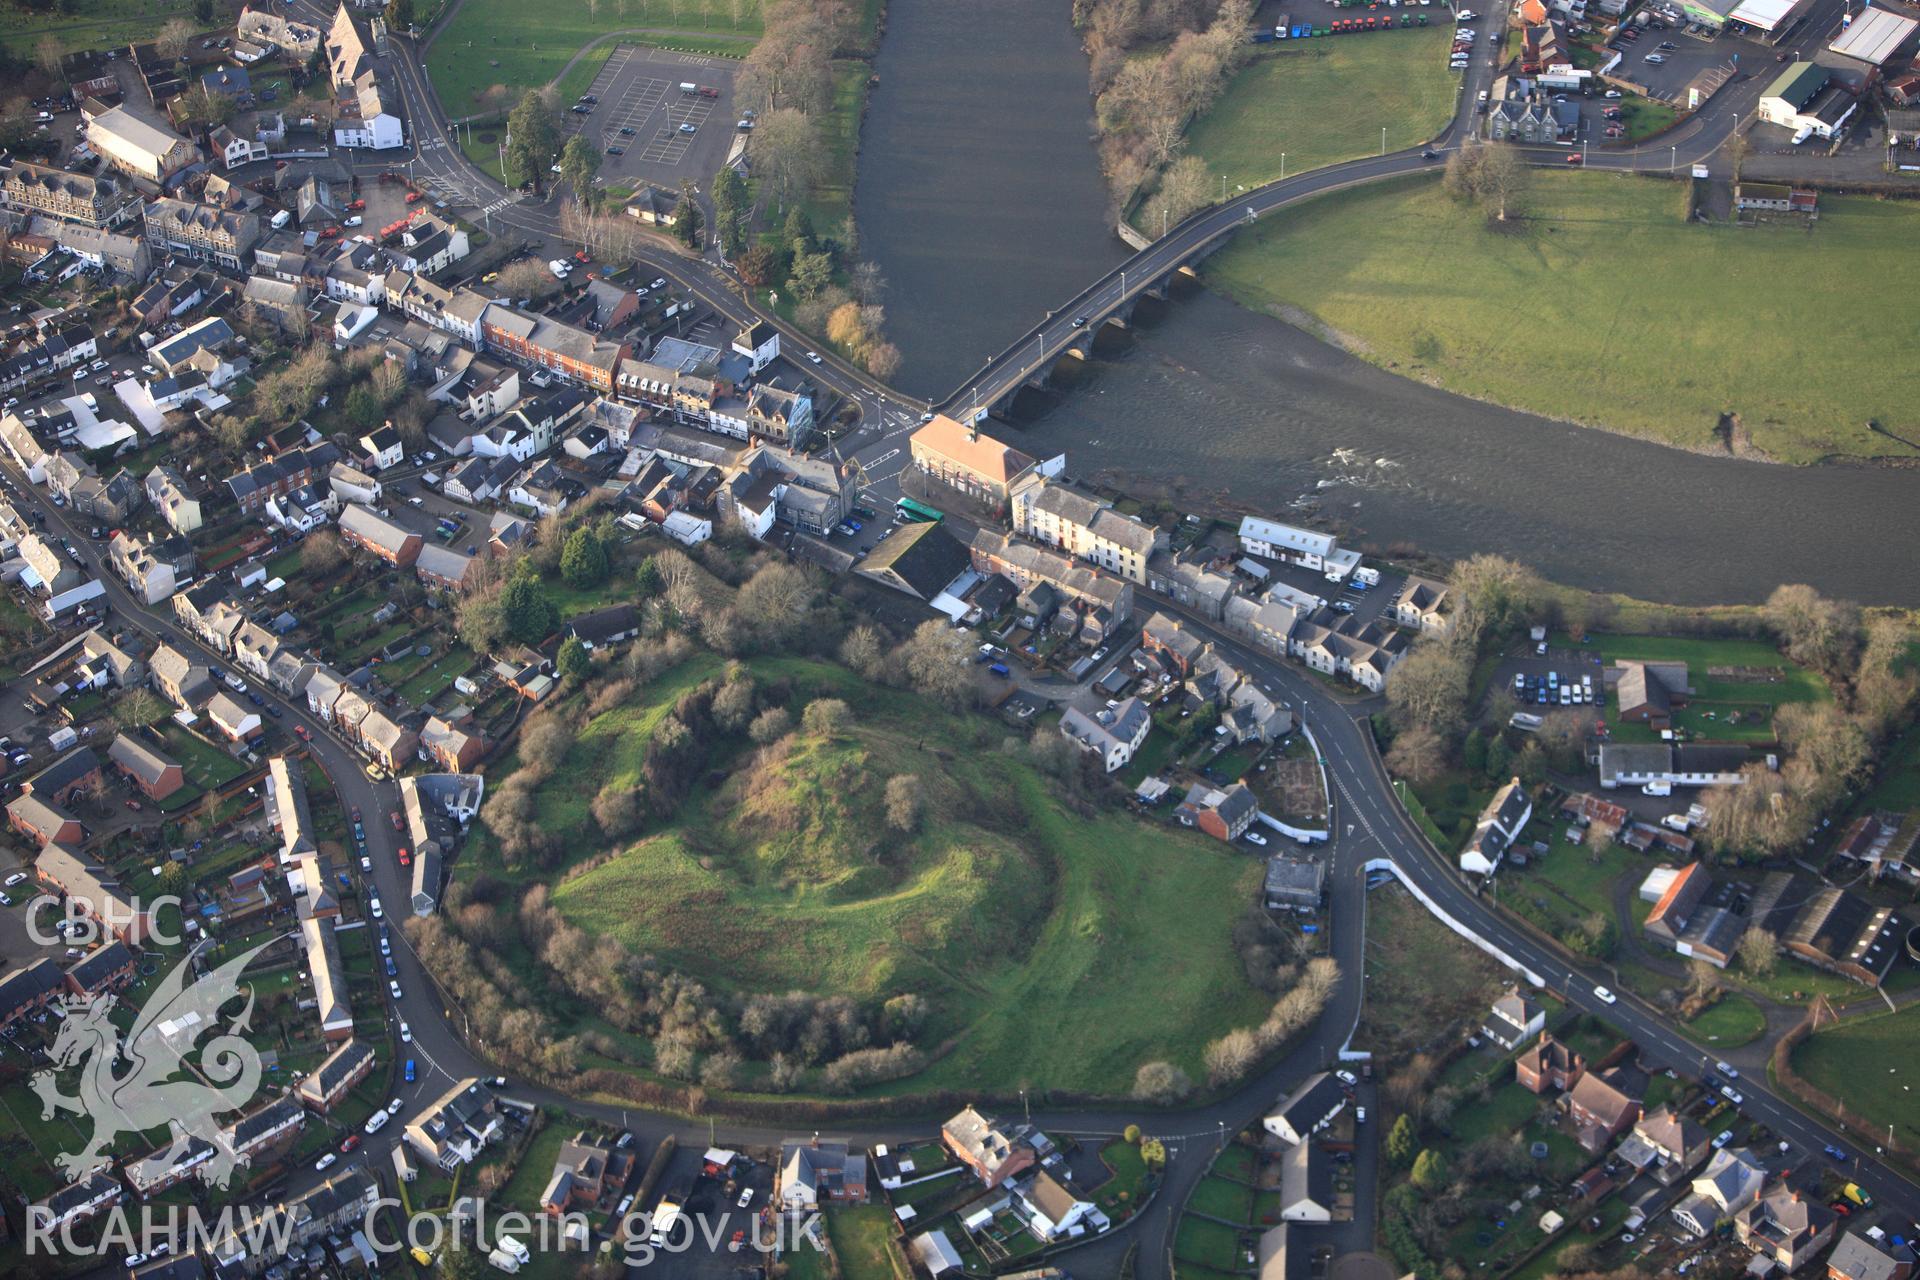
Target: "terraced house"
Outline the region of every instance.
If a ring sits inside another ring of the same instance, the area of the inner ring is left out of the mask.
[[[260,220],[253,214],[185,200],[164,197],[150,202],[143,213],[145,234],[150,246],[156,253],[168,253],[215,264],[231,271],[244,270],[260,237]]]
[[[481,322],[486,346],[527,359],[603,393],[612,393],[619,364],[631,354],[631,344],[606,341],[587,331],[544,316],[529,315],[500,306],[488,307]]]
[[[1061,485],[1041,481],[1015,489],[1012,501],[1014,528],[1027,537],[1097,565],[1143,587],[1148,583],[1148,564],[1156,552],[1165,549],[1166,535],[1153,526],[1128,518],[1109,506]]]
[[[1100,643],[1131,616],[1134,598],[1133,583],[1046,548],[1016,540],[986,527],[975,532],[969,547],[974,569],[982,573],[999,573],[1025,590],[1042,583],[1053,590],[1077,618],[1084,639]]]
[[[0,184],[0,199],[9,210],[95,229],[110,229],[136,219],[142,211],[140,194],[110,176],[95,177],[16,159]]]

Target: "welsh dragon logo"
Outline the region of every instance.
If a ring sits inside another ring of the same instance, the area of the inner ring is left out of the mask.
[[[202,1035],[217,1030],[220,1009],[242,996],[239,978],[255,956],[273,943],[270,939],[190,984],[191,956],[176,964],[143,1005],[123,1043],[109,1015],[119,1002],[110,994],[95,998],[69,997],[62,1001],[67,1013],[51,1050],[52,1067],[35,1072],[30,1083],[44,1104],[43,1120],[67,1110],[92,1121],[91,1136],[82,1151],[59,1153],[55,1162],[70,1179],[79,1180],[110,1161],[107,1153],[119,1137],[169,1126],[174,1136],[171,1146],[148,1157],[146,1164],[159,1171],[184,1157],[196,1137],[211,1146],[214,1154],[197,1169],[206,1183],[225,1188],[236,1164],[214,1117],[244,1107],[256,1094],[262,1074],[259,1052],[244,1038],[254,1004],[252,988],[246,988],[244,1007],[198,1051],[197,1061],[188,1061]],[[79,1065],[79,1093],[69,1096],[60,1093],[56,1072]]]

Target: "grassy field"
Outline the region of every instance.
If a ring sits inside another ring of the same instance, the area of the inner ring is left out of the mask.
[[[1237,73],[1211,109],[1192,124],[1188,132],[1189,152],[1205,159],[1210,174],[1227,177],[1228,191],[1259,186],[1281,176],[1281,153],[1285,152],[1287,174],[1380,152],[1382,127],[1387,129],[1387,150],[1398,150],[1428,140],[1444,126],[1454,110],[1458,81],[1447,69],[1448,29],[1442,25],[1287,45],[1255,59]]]
[[[624,31],[642,32],[652,42],[695,50],[746,52],[762,30],[761,0],[557,0],[541,6],[535,22],[516,0],[467,0],[430,47],[426,65],[444,105],[454,116],[479,108],[481,94],[496,84],[515,90],[543,86],[557,77],[576,52],[597,38]]]
[[[35,44],[49,32],[60,40],[65,51],[122,47],[136,40],[151,40],[155,32],[169,20],[182,17],[193,20],[192,0],[86,0],[70,13],[50,4],[43,13],[10,4],[0,14],[0,46],[24,63],[32,64]],[[207,26],[208,31],[222,24],[218,21]]]
[[[911,1273],[893,1242],[893,1223],[888,1206],[876,1204],[836,1209],[828,1214],[828,1229],[839,1264],[841,1280],[905,1280]]]
[[[1765,1017],[1758,1005],[1746,996],[1727,994],[1687,1025],[1694,1037],[1718,1049],[1736,1048],[1756,1039],[1765,1032]]]
[[[1920,210],[1863,198],[1827,197],[1811,233],[1685,224],[1680,187],[1650,178],[1555,172],[1535,176],[1524,221],[1493,229],[1478,211],[1449,199],[1435,180],[1416,178],[1338,193],[1244,233],[1207,263],[1208,278],[1246,306],[1309,313],[1366,359],[1465,394],[1695,449],[1716,449],[1720,414],[1737,412],[1756,446],[1778,461],[1807,464],[1827,456],[1912,456],[1914,449],[1866,429],[1867,419],[1904,423],[1909,399],[1894,334],[1902,330],[1898,300],[1920,283],[1920,259],[1888,250],[1920,235]],[[1807,361],[1798,334],[1820,330],[1831,358]],[[1515,301],[1524,300],[1526,324],[1513,324]],[[1593,378],[1600,365],[1615,367],[1616,376]]]
[[[1188,1215],[1181,1218],[1175,1233],[1174,1256],[1183,1263],[1190,1262],[1217,1272],[1237,1273],[1239,1261],[1236,1232],[1228,1227]],[[1188,1269],[1184,1264],[1179,1270],[1184,1276]]]
[[[1544,860],[1533,862],[1525,869],[1507,868],[1499,892],[1500,904],[1559,938],[1592,916],[1614,920],[1612,897],[1614,886],[1624,878],[1642,879],[1660,860],[1590,835],[1587,845],[1575,846],[1565,840],[1565,826],[1557,821],[1541,825],[1550,815],[1536,815],[1534,837],[1549,839],[1549,852]],[[1635,898],[1636,906],[1648,909]]]
[[[923,1041],[949,1050],[900,1089],[1046,1081],[1057,1088],[1124,1093],[1141,1061],[1167,1057],[1197,1076],[1204,1041],[1262,1016],[1265,1000],[1245,984],[1229,939],[1231,921],[1254,890],[1260,865],[1212,841],[1153,828],[1115,812],[1084,818],[1067,813],[1019,758],[972,747],[968,719],[942,714],[913,696],[864,685],[840,668],[808,661],[763,659],[750,663],[763,685],[783,679],[796,688],[795,706],[827,692],[853,705],[854,727],[832,738],[798,734],[785,752],[755,759],[725,745],[715,748],[706,781],[668,826],[645,830],[636,842],[557,882],[552,901],[570,919],[731,991],[839,991],[863,1000],[916,990],[934,1007]],[[679,696],[719,672],[719,660],[703,654],[664,676],[633,700],[593,718],[537,800],[538,821],[585,856],[603,847],[587,811],[605,784],[632,786],[643,777],[647,746]],[[910,837],[891,833],[881,811],[887,777],[913,771],[926,787],[926,816]]]
[[[1920,1140],[1920,1093],[1890,1087],[1884,1064],[1912,1064],[1920,1053],[1920,1008],[1910,1007],[1899,1012],[1841,1023],[1809,1037],[1794,1050],[1793,1069],[1810,1083],[1840,1100],[1859,1127],[1884,1136],[1888,1123],[1894,1124],[1896,1141],[1910,1151]],[[1862,1064],[1883,1064],[1872,1070],[1861,1070]]]

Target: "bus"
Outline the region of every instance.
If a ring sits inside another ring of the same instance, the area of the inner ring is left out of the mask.
[[[896,514],[901,521],[912,522],[939,523],[944,519],[944,512],[906,497],[901,497],[896,503]]]

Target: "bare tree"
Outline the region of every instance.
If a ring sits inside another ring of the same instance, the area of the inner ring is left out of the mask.
[[[183,18],[175,18],[162,25],[153,42],[157,52],[168,59],[178,59],[185,53],[194,34],[194,24]]]
[[[1446,750],[1444,742],[1435,730],[1425,725],[1414,725],[1399,731],[1385,755],[1385,763],[1392,774],[1417,785],[1423,784],[1438,776],[1446,762]]]
[[[1495,221],[1505,222],[1517,207],[1530,179],[1529,172],[1514,148],[1482,142],[1472,142],[1463,146],[1449,158],[1444,177],[1445,188],[1458,198],[1469,199],[1481,205]]]
[[[1802,584],[1786,584],[1775,589],[1764,606],[1767,619],[1789,656],[1795,660],[1832,676],[1840,675],[1851,663],[1859,645],[1860,617],[1857,606],[1824,598],[1815,588]]]
[[[559,291],[561,285],[543,263],[530,259],[524,259],[511,263],[500,271],[496,284],[506,296],[531,300],[541,300]]]
[[[791,638],[803,624],[816,590],[814,582],[803,567],[779,561],[770,561],[756,572],[740,589],[736,599],[736,607],[742,620],[776,642],[783,642]]]
[[[865,679],[874,680],[878,678],[885,662],[885,649],[880,632],[871,625],[863,624],[853,629],[843,641],[840,654],[843,663]]]
[[[865,365],[869,373],[883,381],[890,379],[897,373],[903,359],[898,348],[888,340],[872,344],[865,356]]]
[[[812,118],[798,109],[782,106],[763,116],[751,137],[749,152],[756,173],[778,188],[783,208],[789,200],[805,196],[819,177],[824,167],[824,155],[818,129]]]
[[[41,37],[34,45],[34,57],[36,65],[51,79],[57,82],[64,82],[64,59],[63,50],[60,40],[49,33]]]
[[[300,562],[303,573],[314,579],[326,579],[337,573],[348,563],[348,553],[338,534],[330,529],[320,529],[309,534],[300,544]]]
[[[925,789],[919,777],[913,774],[900,774],[888,779],[884,794],[884,807],[888,824],[901,833],[912,833],[918,825],[925,801]]]
[[[1458,727],[1464,717],[1470,672],[1469,662],[1449,646],[1434,639],[1415,644],[1389,675],[1386,691],[1388,703],[1400,725],[1426,727],[1444,735]]]
[[[878,305],[887,289],[886,281],[878,264],[868,259],[855,264],[850,274],[850,283],[854,297],[863,305]]]
[[[1201,157],[1189,155],[1177,159],[1162,174],[1158,188],[1148,207],[1147,233],[1157,235],[1169,230],[1190,214],[1211,202],[1214,185],[1213,179]]]
[[[1749,927],[1743,934],[1738,945],[1738,955],[1744,970],[1755,977],[1764,977],[1772,973],[1777,961],[1778,941],[1774,934],[1759,925]]]
[[[922,623],[900,651],[908,677],[916,690],[947,705],[957,707],[968,701],[974,688],[968,659],[969,645],[966,636],[941,619],[935,618]]]

